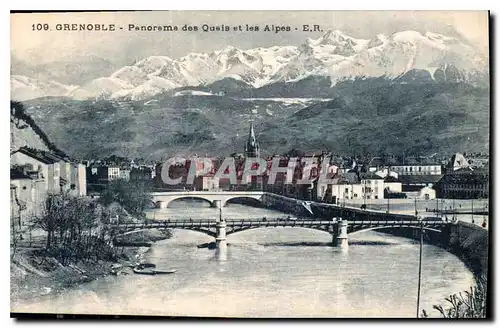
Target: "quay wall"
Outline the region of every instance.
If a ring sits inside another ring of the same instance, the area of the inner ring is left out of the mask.
[[[460,258],[477,277],[488,272],[488,251],[489,235],[487,230],[477,225],[461,221],[455,223],[451,223],[444,227],[441,233],[426,231],[424,235],[425,242],[437,246],[441,247]],[[352,208],[341,208],[335,205],[311,202],[307,202],[270,193],[265,193],[262,198],[262,202],[264,206],[282,211],[298,216],[308,216],[329,219],[342,216],[348,219],[352,219],[351,216],[366,215],[365,213],[370,212],[373,217],[385,217],[384,213],[379,213]],[[379,231],[403,237],[419,240],[419,230],[410,228],[399,228],[397,229],[384,229]],[[391,218],[395,217],[403,219],[414,218],[414,215],[404,215],[391,213]],[[307,210],[307,206],[311,209],[312,213]]]
[[[304,206],[305,202],[304,201],[275,194],[269,193],[264,193],[261,200],[262,204],[266,207],[272,209],[277,210],[297,216],[312,216],[312,213],[308,211],[307,206]]]

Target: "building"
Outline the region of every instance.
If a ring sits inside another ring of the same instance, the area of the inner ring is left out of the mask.
[[[11,175],[10,179],[11,203],[11,212],[14,220],[20,225],[24,224],[27,218],[41,213],[46,197],[50,194],[67,193],[77,196],[85,196],[87,192],[86,183],[86,167],[82,164],[72,163],[69,159],[56,155],[50,152],[27,147],[23,147],[18,149],[11,154]]]
[[[431,187],[426,186],[419,191],[418,198],[420,199],[431,200],[436,199],[436,190]]]
[[[153,174],[155,171],[148,167],[141,166],[141,167],[131,169],[129,175],[129,179],[132,180],[143,180],[148,181],[153,179],[155,175]]]
[[[82,196],[86,195],[86,174],[84,165],[71,162],[68,158],[63,158],[47,151],[43,151],[26,147],[23,147],[11,154],[11,166],[19,167],[30,176],[36,176],[40,183],[43,181],[45,193],[54,193],[67,192]]]
[[[115,180],[120,178],[120,167],[114,166],[111,166],[107,167],[107,180],[110,181]]]
[[[334,165],[329,165],[326,174],[326,180],[332,180],[334,183],[328,183],[323,181],[318,176],[314,181],[314,189],[316,190],[315,194],[316,200],[322,201],[330,203],[334,201],[333,189],[334,185],[338,184],[338,176],[339,170],[338,166]],[[324,175],[320,170],[319,174]]]
[[[470,168],[470,165],[468,161],[465,157],[465,156],[460,153],[457,153],[452,156],[450,160],[446,166],[446,171],[447,173],[451,173],[458,170]]]
[[[102,165],[95,167],[91,167],[90,170],[92,176],[95,183],[106,183],[111,181],[120,179],[120,167],[116,166],[112,166]]]
[[[127,168],[122,168],[124,167],[120,168],[119,176],[119,180],[120,179],[128,181],[130,180],[130,176],[131,170]]]
[[[489,198],[489,171],[486,169],[478,169],[474,170],[470,168],[463,168],[451,172],[444,175],[440,181],[436,184],[437,198],[464,199],[468,199]]]
[[[402,185],[401,181],[394,177],[389,175],[385,177],[384,178],[384,182],[383,186],[385,194],[386,193],[401,193],[402,191]]]
[[[38,171],[34,171],[30,170],[30,166],[13,166],[10,170],[10,181],[11,203],[11,218],[16,225],[23,225],[31,217],[35,215],[40,215],[47,193],[45,179],[42,178]]]
[[[401,175],[397,178],[402,182],[402,192],[415,192],[420,190],[425,187],[431,187],[435,185],[439,181],[440,181],[443,175]]]
[[[350,171],[345,173],[339,174],[337,176],[337,183],[331,187],[332,199],[333,203],[338,203],[339,200],[350,199],[356,199],[361,197],[362,193],[362,186],[360,182],[361,180],[358,173]]]
[[[380,157],[375,157],[371,159],[367,166],[369,172],[374,172],[378,171],[384,167],[385,167],[385,161]]]
[[[477,153],[464,153],[464,156],[468,162],[471,168],[475,169],[482,168],[488,168],[489,162],[489,157],[487,154]]]
[[[87,187],[86,170],[86,166],[82,164],[74,163],[76,164],[72,164],[71,181],[70,188],[76,197],[77,196],[86,196],[87,194]]]
[[[199,176],[195,178],[195,186],[196,190],[207,191],[217,191],[220,189],[219,186],[219,179],[212,174],[207,174],[203,176]]]
[[[399,176],[408,175],[412,176],[421,175],[442,175],[442,168],[441,164],[433,160],[426,158],[415,158],[411,157],[400,161],[397,160],[389,161],[389,166],[390,170],[396,172]]]
[[[25,171],[38,172],[40,179],[44,179],[45,186],[44,188],[46,193],[59,193],[61,190],[61,162],[65,162],[59,157],[46,152],[26,147],[23,147],[11,154],[11,165],[25,167]],[[62,184],[65,184],[64,179]]]
[[[251,123],[251,124],[247,141],[245,145],[245,157],[260,157],[260,146],[257,140],[255,135],[253,123]]]
[[[361,180],[362,189],[361,192],[361,199],[384,199],[384,178],[381,177],[373,173],[369,173],[362,175]]]

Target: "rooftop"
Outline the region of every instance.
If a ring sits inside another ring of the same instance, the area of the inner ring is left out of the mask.
[[[380,157],[375,157],[371,159],[368,166],[371,167],[378,167],[383,166],[385,165],[385,161]]]
[[[61,157],[50,152],[27,147],[22,147],[15,151],[14,153],[18,152],[28,156],[37,160],[45,164],[51,164],[62,161],[68,161],[68,160]]]
[[[384,179],[380,176],[376,174],[369,172],[361,175],[361,179],[368,180],[382,180]]]
[[[399,179],[402,183],[403,184],[419,184],[436,183],[442,179],[443,175],[401,175],[400,174]]]
[[[386,176],[384,179],[384,182],[401,182],[400,180],[392,176],[388,176],[390,175]]]

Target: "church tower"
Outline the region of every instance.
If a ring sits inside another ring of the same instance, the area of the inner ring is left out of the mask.
[[[260,147],[258,142],[257,142],[254,130],[253,123],[251,123],[249,134],[247,142],[245,146],[245,157],[260,157]]]

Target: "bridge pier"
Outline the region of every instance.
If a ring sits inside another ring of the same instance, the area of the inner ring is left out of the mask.
[[[161,208],[159,209],[167,208],[168,203],[164,201],[158,201],[155,203],[156,207],[157,208]]]
[[[227,247],[226,232],[226,222],[222,217],[221,220],[216,223],[216,248],[218,249]]]
[[[216,261],[223,262],[227,261],[227,245],[225,241],[222,243],[217,243],[217,246],[215,252]]]
[[[346,248],[348,247],[348,237],[347,233],[348,223],[346,220],[341,220],[338,222],[337,229],[337,233],[333,235],[333,244],[335,247]]]
[[[211,207],[216,208],[221,208],[222,206],[222,201],[220,200],[214,200],[211,205]]]

